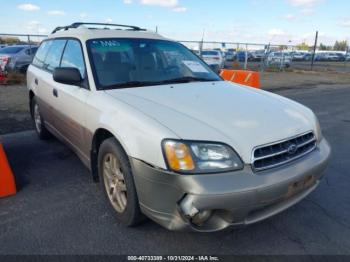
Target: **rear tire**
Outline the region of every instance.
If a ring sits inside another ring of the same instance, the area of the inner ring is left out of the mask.
[[[34,96],[31,101],[31,109],[32,117],[34,124],[35,129],[38,136],[41,140],[46,140],[50,138],[51,138],[51,133],[47,130],[45,126],[44,121],[40,112],[39,105],[38,105],[36,100]]]
[[[105,196],[109,203],[110,209],[120,222],[129,227],[138,225],[144,218],[140,210],[139,203],[133,177],[132,171],[128,157],[121,146],[115,138],[109,138],[104,141],[100,147],[98,158],[98,170],[100,179],[100,183]]]

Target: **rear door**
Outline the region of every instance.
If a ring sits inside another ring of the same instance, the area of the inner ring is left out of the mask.
[[[54,68],[59,66],[62,55],[62,53],[66,43],[66,40],[62,39],[56,39],[54,40],[49,40],[44,42],[38,51],[33,61],[34,68],[30,70],[34,72],[34,77],[35,78],[31,79],[32,83],[36,88],[36,94],[39,105],[40,111],[45,122],[50,129],[56,129],[57,109],[55,106],[54,88],[56,83],[53,80],[52,75]]]
[[[49,75],[44,69],[44,65],[45,59],[51,46],[53,42],[52,40],[48,40],[43,42],[40,46],[32,63],[32,65],[29,69],[27,73],[27,84],[30,88],[30,89],[34,91],[37,103],[38,103],[41,115],[46,125],[50,127],[53,123],[52,107],[50,104],[50,100],[52,103],[51,95],[50,97],[51,90],[47,83],[46,79]]]

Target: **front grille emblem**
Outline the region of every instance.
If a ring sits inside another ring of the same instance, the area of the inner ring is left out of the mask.
[[[285,164],[303,156],[313,151],[316,147],[316,138],[312,132],[308,132],[294,137],[258,147],[254,149],[253,154],[252,160],[254,171],[260,171],[279,166]]]
[[[290,145],[289,145],[287,149],[287,153],[290,155],[294,155],[297,151],[298,148],[296,144],[292,144]]]

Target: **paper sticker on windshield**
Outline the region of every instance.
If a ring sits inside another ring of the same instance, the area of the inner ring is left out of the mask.
[[[130,49],[130,45],[127,43],[122,41],[110,40],[93,40],[91,43],[91,47],[96,50],[105,51],[103,52],[114,51],[127,51]]]
[[[188,67],[192,72],[197,73],[208,73],[208,71],[201,63],[194,61],[189,61],[185,60],[187,61],[182,61],[182,63]]]

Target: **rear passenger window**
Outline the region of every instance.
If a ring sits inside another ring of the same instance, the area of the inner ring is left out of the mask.
[[[61,67],[72,67],[77,68],[80,72],[83,79],[85,76],[85,66],[84,62],[83,55],[80,43],[76,40],[68,40],[62,59],[61,63]]]
[[[42,68],[44,64],[45,59],[49,49],[51,46],[53,41],[49,40],[51,41],[46,41],[42,42],[42,43],[39,48],[36,54],[36,55],[33,60],[33,65],[38,66],[36,67]]]
[[[52,71],[57,67],[59,67],[62,55],[62,53],[66,43],[66,40],[54,40],[52,44],[46,57],[44,65],[44,69],[46,69],[50,71]]]

